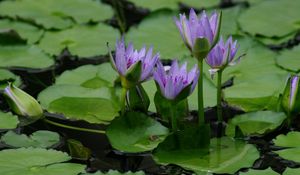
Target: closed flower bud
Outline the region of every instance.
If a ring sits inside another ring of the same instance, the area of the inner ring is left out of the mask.
[[[285,89],[283,93],[281,104],[283,109],[287,114],[288,116],[293,115],[294,115],[300,112],[300,98],[299,83],[300,77],[295,75],[296,76],[290,76],[287,82]]]
[[[5,88],[4,92],[4,96],[5,96],[10,107],[12,111],[18,115],[22,116],[27,117],[26,122],[27,124],[37,120],[43,116],[43,111],[39,103],[31,96],[22,90],[16,87],[12,84],[10,84]]]

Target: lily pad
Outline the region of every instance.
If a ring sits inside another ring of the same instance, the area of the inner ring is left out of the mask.
[[[23,147],[45,148],[49,148],[54,145],[58,143],[60,140],[59,134],[58,134],[55,132],[48,131],[42,130],[40,130],[33,133],[29,136],[27,136],[23,134],[20,135],[15,133],[16,132],[10,131],[8,132],[1,137],[1,141],[8,145],[16,148]]]
[[[15,129],[17,126],[19,122],[18,117],[10,113],[5,113],[0,111],[0,129]]]
[[[229,121],[228,126],[226,129],[226,135],[229,136],[235,136],[235,131],[236,127],[239,127],[243,135],[262,135],[275,129],[282,124],[286,117],[284,113],[281,113],[269,111],[259,111],[255,112],[247,113],[240,115],[236,116],[232,119]]]
[[[4,69],[0,69],[0,90],[3,90],[8,84],[8,82],[14,82],[12,83],[16,86],[20,86],[21,84],[21,80],[19,76],[15,75],[9,71]]]
[[[51,66],[54,64],[54,60],[49,56],[42,51],[41,49],[34,45],[30,46],[28,45],[24,46],[23,45],[19,46],[1,46],[0,49],[0,60],[1,64],[0,67],[5,68],[13,67],[32,68],[40,69],[41,68],[46,68]]]
[[[81,25],[77,25],[72,28],[61,31],[52,31],[46,32],[44,37],[40,42],[39,46],[48,53],[52,55],[59,55],[62,50],[66,48],[72,53],[70,54],[76,55],[80,57],[91,57],[99,55],[106,55],[108,53],[106,44],[107,42],[111,43],[115,43],[116,39],[120,36],[118,30],[104,24],[100,23],[93,26]]]
[[[280,174],[274,171],[270,168],[269,168],[265,170],[254,170],[252,169],[247,172],[243,173],[245,172],[240,172],[240,175],[278,175]]]
[[[294,169],[290,168],[287,168],[283,173],[283,175],[295,175],[300,173],[300,169],[298,168]]]
[[[292,131],[294,132],[290,132],[286,135],[281,135],[277,136],[275,140],[274,139],[274,143],[276,146],[285,147],[300,147],[300,143],[298,142],[297,142],[300,138],[300,132],[298,132]]]
[[[114,71],[109,63],[104,63],[100,65],[90,65],[82,66],[76,69],[68,71],[63,72],[60,76],[56,78],[56,84],[68,84],[79,85],[83,87],[90,88],[95,88],[93,89],[99,88],[103,86],[113,87],[114,79],[115,81],[118,76],[118,75],[115,70]]]
[[[168,129],[162,125],[158,122],[146,115],[142,113],[132,112],[127,112],[124,116],[114,119],[109,126],[106,131],[108,137],[110,142],[114,148],[121,151],[133,153],[149,151],[157,147],[158,144],[163,141],[168,134]]]
[[[110,121],[118,114],[119,108],[119,103],[114,94],[110,88],[104,87],[96,89],[86,88],[76,85],[54,85],[49,87],[43,91],[39,94],[38,98],[44,108],[50,112],[64,114],[66,118],[70,118],[78,120],[85,120],[91,123],[106,123]]]
[[[267,109],[272,110],[276,108],[279,93],[283,91],[288,73],[282,70],[275,65],[275,61],[274,59],[276,55],[275,53],[269,50],[260,44],[250,39],[246,38],[239,38],[239,43],[241,47],[238,54],[246,53],[246,55],[241,59],[240,63],[234,66],[226,68],[223,73],[223,82],[227,81],[231,78],[233,78],[233,86],[229,87],[224,90],[225,100],[231,105],[239,108],[247,112],[251,111],[255,111]]]
[[[110,170],[106,173],[104,173],[97,171],[99,172],[93,173],[86,173],[81,175],[145,175],[145,173],[141,171],[136,172],[132,172],[130,171],[125,173],[121,173],[118,171],[114,170]]]
[[[300,132],[292,131],[294,132],[289,132],[286,136],[284,135],[278,135],[274,141],[275,146],[288,147],[287,149],[280,150],[274,152],[276,153],[280,156],[285,159],[290,160],[297,162],[300,162],[300,159],[298,155],[300,154],[300,145],[297,141],[300,137]]]
[[[186,169],[194,171],[200,174],[211,172],[209,173],[225,173],[232,174],[242,168],[251,167],[255,160],[259,158],[259,153],[255,147],[242,141],[232,139],[228,137],[224,137],[219,139],[215,138],[211,139],[210,148],[210,153],[204,152],[200,149],[177,149],[171,150],[175,147],[171,145],[159,146],[154,154],[154,158],[157,163],[165,165],[170,164],[175,164],[180,166]],[[161,144],[167,143],[167,139]]]
[[[15,30],[22,38],[27,40],[30,44],[37,42],[41,37],[44,31],[36,27],[23,22],[16,21],[12,21],[7,19],[3,19],[1,20],[0,21],[0,30],[9,29]]]
[[[137,7],[141,7],[149,9],[152,11],[158,10],[161,9],[167,9],[178,10],[179,8],[179,3],[183,3],[189,6],[197,8],[203,8],[210,7],[218,5],[219,1],[220,0],[203,0],[200,2],[197,0],[163,0],[165,1],[157,0],[150,0],[152,1],[146,0],[130,0],[130,2],[133,2]]]
[[[239,18],[239,22],[242,29],[247,32],[254,36],[258,34],[263,36],[272,37],[276,36],[279,37],[283,37],[288,34],[296,32],[300,27],[299,21],[300,21],[298,12],[300,5],[300,1],[274,0],[270,1],[266,0],[268,1],[263,1],[254,5],[243,13]],[[275,26],[277,27],[270,27]]]
[[[300,60],[299,56],[300,52],[300,46],[296,46],[293,49],[289,50],[287,49],[282,51],[279,56],[278,56],[276,60],[278,65],[283,68],[294,72],[299,72],[300,70],[300,69],[298,65],[300,64]]]
[[[10,149],[4,150],[0,152],[0,174],[11,175],[21,174],[24,175],[34,175],[38,174],[49,175],[56,175],[60,174],[69,175],[76,175],[84,171],[85,166],[80,164],[68,163],[60,163],[63,162],[68,161],[72,158],[65,153],[59,151],[53,150],[49,150],[38,148],[21,148],[17,149]]]
[[[0,15],[15,18],[20,18],[23,20],[31,21],[48,29],[54,28],[57,29],[63,29],[69,27],[74,24],[73,20],[78,23],[85,23],[91,21],[97,21],[107,19],[111,17],[113,13],[111,8],[94,0],[73,0],[75,1],[61,0],[58,4],[56,1],[50,0],[37,1],[33,0],[20,0],[16,1],[5,1],[0,3]]]
[[[165,11],[156,12],[149,16],[141,22],[137,28],[131,27],[126,37],[127,41],[133,42],[136,47],[141,47],[144,45],[149,46],[153,45],[154,51],[160,53],[162,59],[171,59],[176,58],[181,59],[190,55],[189,51],[184,44],[181,38],[179,31],[176,27],[173,17],[178,14],[170,11],[165,10]]]

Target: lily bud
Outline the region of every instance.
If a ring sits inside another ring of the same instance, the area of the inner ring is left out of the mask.
[[[300,98],[299,83],[300,77],[295,75],[296,76],[290,76],[287,82],[282,98],[281,105],[284,111],[286,112],[288,116],[296,114],[300,112]]]
[[[12,84],[9,84],[4,90],[4,94],[11,109],[14,112],[18,115],[26,117],[25,123],[27,124],[37,120],[43,116],[43,111],[39,103],[31,96],[22,90],[16,87]]]

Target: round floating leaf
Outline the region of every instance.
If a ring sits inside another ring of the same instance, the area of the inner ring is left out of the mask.
[[[12,83],[16,86],[20,86],[21,84],[21,82],[20,77],[15,75],[9,71],[4,69],[0,69],[0,90],[3,90],[8,84],[8,82],[14,82]]]
[[[244,173],[245,172],[241,172],[238,174],[243,175],[278,175],[280,174],[274,171],[270,168],[269,168],[265,170],[255,170],[251,169],[248,171]]]
[[[145,175],[145,173],[141,171],[136,172],[132,172],[130,171],[125,173],[121,173],[118,171],[114,170],[110,170],[106,173],[104,173],[97,171],[99,172],[93,173],[86,173],[81,175]]]
[[[23,22],[13,21],[7,19],[4,19],[0,20],[0,30],[4,30],[11,29],[16,31],[21,37],[21,38],[25,39],[31,44],[37,42],[41,37],[43,33],[43,31],[36,27]]]
[[[292,169],[293,168],[288,168],[281,174],[286,175],[293,175],[300,174],[300,168]]]
[[[108,137],[110,142],[115,149],[126,152],[134,153],[139,152],[143,152],[152,150],[157,147],[158,144],[163,141],[168,134],[168,129],[162,125],[158,122],[146,115],[142,113],[132,112],[128,112],[123,117],[119,117],[112,121],[108,128],[107,127],[106,133]]]
[[[257,34],[269,37],[275,37],[273,36],[281,37],[297,31],[300,27],[299,22],[299,13],[300,1],[275,0],[270,1],[263,1],[260,3],[258,3],[250,8],[241,15],[239,19],[239,22],[242,29],[243,30],[253,35]]]
[[[64,48],[68,48],[72,55],[77,55],[80,57],[91,57],[99,55],[107,55],[107,48],[106,44],[107,42],[115,44],[116,39],[120,36],[118,30],[104,24],[100,23],[94,26],[81,25],[75,26],[72,28],[61,31],[46,32],[44,37],[40,42],[39,46],[44,50],[49,53],[53,55],[59,55]]]
[[[199,8],[203,8],[210,7],[218,5],[219,1],[220,0],[203,0],[200,2],[197,0],[163,0],[165,1],[157,0],[150,0],[152,1],[146,0],[130,0],[130,2],[133,2],[136,6],[146,8],[151,10],[152,11],[158,10],[161,9],[170,9],[174,10],[179,9],[179,3],[183,3],[189,6]]]
[[[21,174],[24,175],[34,175],[38,174],[49,175],[56,175],[60,174],[69,175],[76,175],[84,171],[85,166],[83,165],[71,163],[60,163],[67,161],[71,159],[67,154],[59,151],[53,150],[49,150],[38,148],[20,148],[18,149],[10,149],[4,150],[0,152],[0,174],[11,175]]]
[[[128,33],[126,37],[127,41],[132,41],[135,45],[135,47],[141,47],[144,45],[149,46],[153,45],[155,52],[160,52],[161,58],[168,59],[178,58],[180,59],[186,57],[190,55],[189,51],[184,44],[181,38],[179,31],[176,27],[173,17],[178,14],[167,11],[162,11],[160,12],[154,13],[150,16],[143,20],[141,24],[136,28],[131,28]]]
[[[282,70],[275,65],[275,59],[276,54],[263,46],[252,40],[247,38],[239,38],[238,40],[241,47],[238,54],[239,55],[246,53],[246,55],[241,59],[240,63],[234,66],[226,68],[223,73],[223,82],[225,82],[231,78],[233,78],[233,86],[229,87],[224,90],[225,99],[230,105],[238,107],[245,111],[254,111],[268,109],[275,109],[278,98],[279,93],[283,91],[288,73]]]
[[[103,64],[95,66],[96,65],[90,65],[82,66],[76,69],[68,71],[66,71],[56,78],[56,84],[68,84],[79,85],[83,87],[92,88],[99,88],[103,86],[106,86],[113,87],[114,80],[118,77],[118,75],[115,70],[114,71],[109,63],[103,63]]]
[[[38,68],[36,69],[42,68],[46,68],[54,64],[54,60],[49,56],[44,53],[41,49],[34,45],[30,46],[1,46],[0,49],[0,60],[1,64],[0,67],[13,67],[34,68]]]
[[[17,126],[19,122],[18,117],[10,113],[5,113],[0,111],[0,129],[15,129]]]
[[[294,132],[290,132],[286,135],[282,135],[282,134],[276,137],[275,141],[274,139],[274,143],[276,146],[287,147],[300,147],[300,143],[298,142],[300,139],[300,132],[292,131]]]
[[[300,162],[300,156],[299,158],[300,151],[300,147],[295,147],[297,148],[290,148],[278,151],[273,151],[276,153],[281,157],[285,159],[290,160],[296,162]]]
[[[10,146],[18,148],[19,147],[27,147],[44,148],[48,148],[58,143],[60,140],[59,134],[58,134],[55,132],[39,130],[33,133],[29,136],[27,136],[23,134],[19,135],[12,131],[7,132],[6,134],[1,137],[1,141]]]
[[[86,88],[76,85],[54,85],[49,87],[43,91],[39,94],[38,98],[42,106],[50,112],[64,114],[66,118],[71,118],[79,120],[85,120],[91,123],[106,123],[113,119],[118,113],[119,109],[119,103],[115,96],[110,88],[104,87],[97,89]]]
[[[284,113],[280,113],[269,111],[257,111],[259,112],[244,113],[246,114],[239,115],[230,120],[226,129],[226,135],[231,136],[235,136],[235,133],[236,127],[240,127],[239,128],[243,134],[244,135],[257,135],[255,134],[261,135],[271,131],[275,129],[282,124],[286,117]]]
[[[300,157],[298,156],[300,153],[300,146],[299,142],[297,142],[300,138],[300,132],[292,131],[294,132],[290,132],[286,135],[280,135],[275,138],[274,143],[277,146],[285,147],[289,147],[288,149],[278,150],[280,151],[275,151],[275,153],[280,154],[278,155],[285,159],[290,160],[297,162],[300,162]]]
[[[175,147],[171,145],[169,147],[166,144],[162,150],[160,144],[157,150],[154,155],[154,157],[157,163],[165,165],[168,164],[175,164],[187,169],[192,170],[200,174],[205,172],[222,173],[226,173],[231,174],[235,173],[238,169],[244,168],[251,167],[255,160],[259,158],[259,153],[255,147],[255,146],[236,140],[236,141],[228,137],[224,137],[220,139],[215,138],[211,140],[209,153],[205,152],[200,149],[171,149]],[[168,141],[168,138],[162,143],[163,144]]]
[[[52,28],[59,29],[63,29],[69,27],[73,24],[73,20],[79,23],[85,23],[91,21],[97,21],[106,19],[112,16],[112,9],[106,5],[100,3],[94,0],[75,0],[71,1],[67,0],[61,0],[58,4],[57,1],[51,0],[36,1],[34,0],[20,0],[16,1],[7,1],[1,2],[0,7],[0,16],[7,16],[15,18],[22,18],[20,19],[31,21],[48,29]]]
[[[279,56],[278,56],[276,60],[278,65],[283,68],[291,71],[298,72],[300,71],[300,66],[299,68],[300,60],[299,56],[300,54],[300,45],[296,46],[293,49],[289,50],[287,49],[282,51]]]

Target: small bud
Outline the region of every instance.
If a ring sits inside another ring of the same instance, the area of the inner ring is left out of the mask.
[[[4,92],[4,96],[5,96],[10,107],[12,111],[21,116],[27,117],[26,121],[25,119],[26,124],[31,123],[37,120],[43,116],[43,111],[39,103],[31,96],[22,90],[14,86],[13,84],[9,84],[5,89]]]
[[[282,98],[281,105],[283,109],[287,114],[288,116],[293,115],[294,115],[300,112],[300,98],[299,83],[300,77],[295,75],[296,76],[290,76],[287,82]]]

